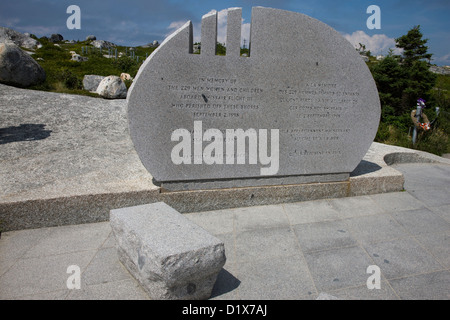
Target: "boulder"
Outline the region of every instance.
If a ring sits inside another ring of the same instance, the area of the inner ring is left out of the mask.
[[[26,53],[16,45],[11,43],[0,43],[0,82],[21,87],[28,87],[45,81],[46,75],[44,70],[30,55]]]
[[[50,37],[49,41],[55,43],[55,42],[59,42],[64,40],[63,36],[59,34],[52,34]]]
[[[108,76],[103,79],[100,83],[96,91],[101,97],[109,99],[125,99],[127,95],[127,88],[124,82],[117,76]]]
[[[81,55],[77,54],[73,54],[71,60],[74,61],[81,62],[88,61],[88,58],[86,57],[82,57]]]
[[[92,41],[96,40],[96,36],[94,35],[89,35],[86,37],[86,41]]]
[[[448,66],[442,66],[444,67],[436,66],[430,66],[429,70],[432,72],[436,74],[445,75],[450,75],[450,67]]]
[[[155,39],[152,43],[148,43],[148,44],[141,46],[144,48],[155,48],[159,46],[159,42],[156,40]]]
[[[0,43],[13,43],[20,47],[27,48],[25,49],[33,50],[38,49],[42,47],[42,44],[38,41],[30,37],[30,35],[23,34],[12,29],[3,27],[0,27]]]
[[[95,47],[96,48],[100,48],[105,49],[113,47],[115,47],[117,46],[113,43],[107,41],[101,40],[95,40],[91,42],[91,45]]]
[[[104,76],[94,75],[85,75],[83,79],[83,86],[84,90],[90,91],[95,93],[101,81],[105,78]]]

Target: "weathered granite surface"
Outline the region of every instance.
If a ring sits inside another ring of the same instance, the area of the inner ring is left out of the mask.
[[[155,203],[147,205],[112,210],[110,216],[110,223],[117,242],[120,260],[137,280],[152,299],[161,300],[200,299],[209,299],[218,274],[226,262],[224,243],[185,217],[165,203]]]
[[[133,146],[128,130],[125,100],[107,100],[99,98],[26,90],[0,84],[0,108],[2,112],[0,120],[0,218],[4,231],[104,221],[109,220],[109,211],[113,209],[163,201],[182,213],[228,208],[292,202],[328,198],[336,198],[403,190],[403,175],[385,163],[385,157],[390,164],[401,156],[403,161],[430,161],[450,164],[450,160],[426,153],[403,148],[373,143],[363,160],[351,175],[349,181],[325,183],[310,183],[302,185],[265,186],[211,190],[196,190],[188,192],[166,192],[152,182],[152,177],[142,164]]]
[[[246,57],[239,56],[241,9],[233,8],[228,12],[227,41],[227,56],[216,56],[217,24],[217,13],[211,12],[202,18],[202,46],[200,55],[192,54],[192,25],[189,21],[160,45],[141,67],[128,95],[128,113],[132,140],[143,164],[162,187],[171,190],[180,190],[186,181],[208,180],[207,187],[232,187],[280,184],[279,179],[268,178],[306,176],[306,181],[317,182],[342,181],[355,169],[368,150],[376,134],[380,116],[380,104],[375,83],[366,65],[348,41],[326,24],[302,14],[274,9],[255,7],[252,11],[250,56]],[[241,129],[251,137],[243,150],[235,147],[235,138],[226,131]],[[254,178],[244,185],[242,181],[214,184],[216,180]],[[272,155],[272,162],[264,162],[264,155]],[[274,163],[274,155],[278,150],[280,162]],[[279,146],[275,145],[276,133],[278,129]],[[171,182],[178,182],[173,189]],[[189,137],[179,136],[187,132]],[[304,183],[300,178],[296,183]]]
[[[94,75],[85,75],[83,79],[83,89],[88,91],[95,92],[96,92],[98,87],[101,82],[105,77],[104,76]]]

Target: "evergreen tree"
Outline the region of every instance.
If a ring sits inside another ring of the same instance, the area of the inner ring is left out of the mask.
[[[397,47],[403,49],[402,55],[394,55],[391,49],[388,56],[379,63],[371,67],[372,74],[376,82],[380,97],[380,101],[382,106],[382,122],[389,124],[393,124],[397,127],[403,129],[407,126],[408,116],[415,107],[418,98],[429,99],[429,92],[434,86],[436,79],[436,75],[429,71],[429,63],[424,59],[430,59],[432,55],[428,53],[427,40],[422,38],[423,36],[420,30],[420,26],[415,26],[405,35],[397,39]]]
[[[429,39],[422,39],[423,35],[420,30],[420,25],[418,25],[409,30],[407,34],[395,39],[397,48],[403,49],[402,61],[406,66],[410,67],[417,61],[425,59],[430,60],[433,55],[428,53],[428,48],[426,45]]]
[[[402,126],[397,118],[406,112],[400,108],[402,100],[403,92],[405,89],[407,84],[405,71],[400,64],[397,56],[393,55],[391,51],[390,54],[377,64],[372,65],[371,71],[375,81],[376,82],[382,108],[381,121],[382,122],[389,125],[394,125],[397,127]]]
[[[429,71],[430,64],[429,64],[432,54],[428,53],[427,39],[422,39],[423,35],[420,30],[420,24],[419,26],[415,26],[404,35],[396,39],[396,47],[404,50],[400,59],[402,67],[405,71],[406,81],[406,86],[403,92],[400,108],[405,111],[409,108],[414,108],[416,100],[419,98],[423,98],[428,100],[429,96],[428,92],[433,88],[436,80],[436,75]]]

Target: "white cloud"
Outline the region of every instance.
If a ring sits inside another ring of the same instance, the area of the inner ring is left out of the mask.
[[[439,57],[435,57],[432,59],[432,63],[435,63],[441,65],[450,65],[450,53],[447,54]]]
[[[47,36],[52,34],[61,33],[61,28],[56,26],[52,26],[48,27],[40,26],[26,25],[28,26],[18,26],[14,29],[23,33],[27,32],[34,34],[39,37],[43,36]]]
[[[243,46],[244,40],[245,38],[246,42],[246,48],[249,48],[250,36],[250,28],[251,24],[249,23],[244,23],[242,24],[241,35],[241,46]]]
[[[226,43],[227,23],[227,16],[228,10],[224,9],[218,12],[218,42],[227,44]],[[248,45],[250,36],[250,23],[244,23],[244,19],[242,19],[241,34],[241,47],[243,44],[244,38],[246,41],[246,45],[248,49]]]
[[[372,55],[383,54],[388,54],[389,49],[393,49],[395,54],[400,54],[402,50],[395,47],[396,42],[394,38],[390,38],[383,34],[377,34],[370,36],[363,31],[356,31],[351,34],[344,34],[344,36],[355,48],[359,48],[359,43],[360,43],[366,46],[366,50],[371,50]]]
[[[186,21],[182,20],[184,21],[178,21],[172,22],[167,28],[169,33],[165,34],[165,37],[167,37],[174,32],[183,26],[186,22]]]

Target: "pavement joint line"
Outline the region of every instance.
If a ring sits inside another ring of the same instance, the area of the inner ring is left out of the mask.
[[[329,290],[330,293],[335,292],[335,293],[346,290],[351,289],[364,288],[368,287],[364,284],[362,285],[353,285],[346,287],[335,289]],[[387,279],[383,279],[382,278],[381,283],[386,282],[388,282]]]
[[[28,300],[31,300],[29,299],[38,295],[43,295],[48,294],[62,292],[60,293],[67,291],[65,290],[51,290],[49,291],[44,291],[36,293],[31,294],[19,295],[15,295],[5,298],[5,300],[15,300],[19,298],[25,299],[28,297],[27,301]],[[63,300],[65,300],[65,299],[70,292],[68,292],[65,296]]]
[[[388,279],[386,279],[384,280],[395,295],[399,300],[402,300],[399,293],[397,292],[391,284]]]
[[[418,276],[431,274],[435,273],[449,271],[450,273],[450,269],[438,269],[434,270],[425,272],[410,274],[403,276],[393,278],[389,278],[385,280],[387,281],[391,281],[396,280],[405,279]]]
[[[424,251],[432,256],[436,262],[444,268],[446,267],[442,262],[441,264],[440,258],[439,260],[431,250],[430,250],[424,245],[423,245],[412,233],[411,238],[413,238]],[[450,231],[445,231],[441,233],[436,233],[439,234],[444,234]],[[434,232],[433,234],[435,234]],[[420,238],[420,235],[419,236]]]
[[[294,236],[294,241],[296,242],[299,253],[305,263],[309,278],[314,287],[315,293],[318,296],[319,292],[316,284],[313,277],[304,252],[297,236],[294,229],[288,214],[287,213],[285,208],[285,204],[282,204],[282,209],[285,214],[287,218],[289,223],[289,227]]]
[[[237,272],[238,273],[240,269],[237,260],[236,254],[237,250],[236,245],[236,239],[237,235],[236,228],[236,210],[232,209],[231,208],[233,227],[233,255],[234,259],[233,263],[235,267],[235,272]],[[238,285],[238,286],[235,293],[236,297],[240,300],[240,285]]]

